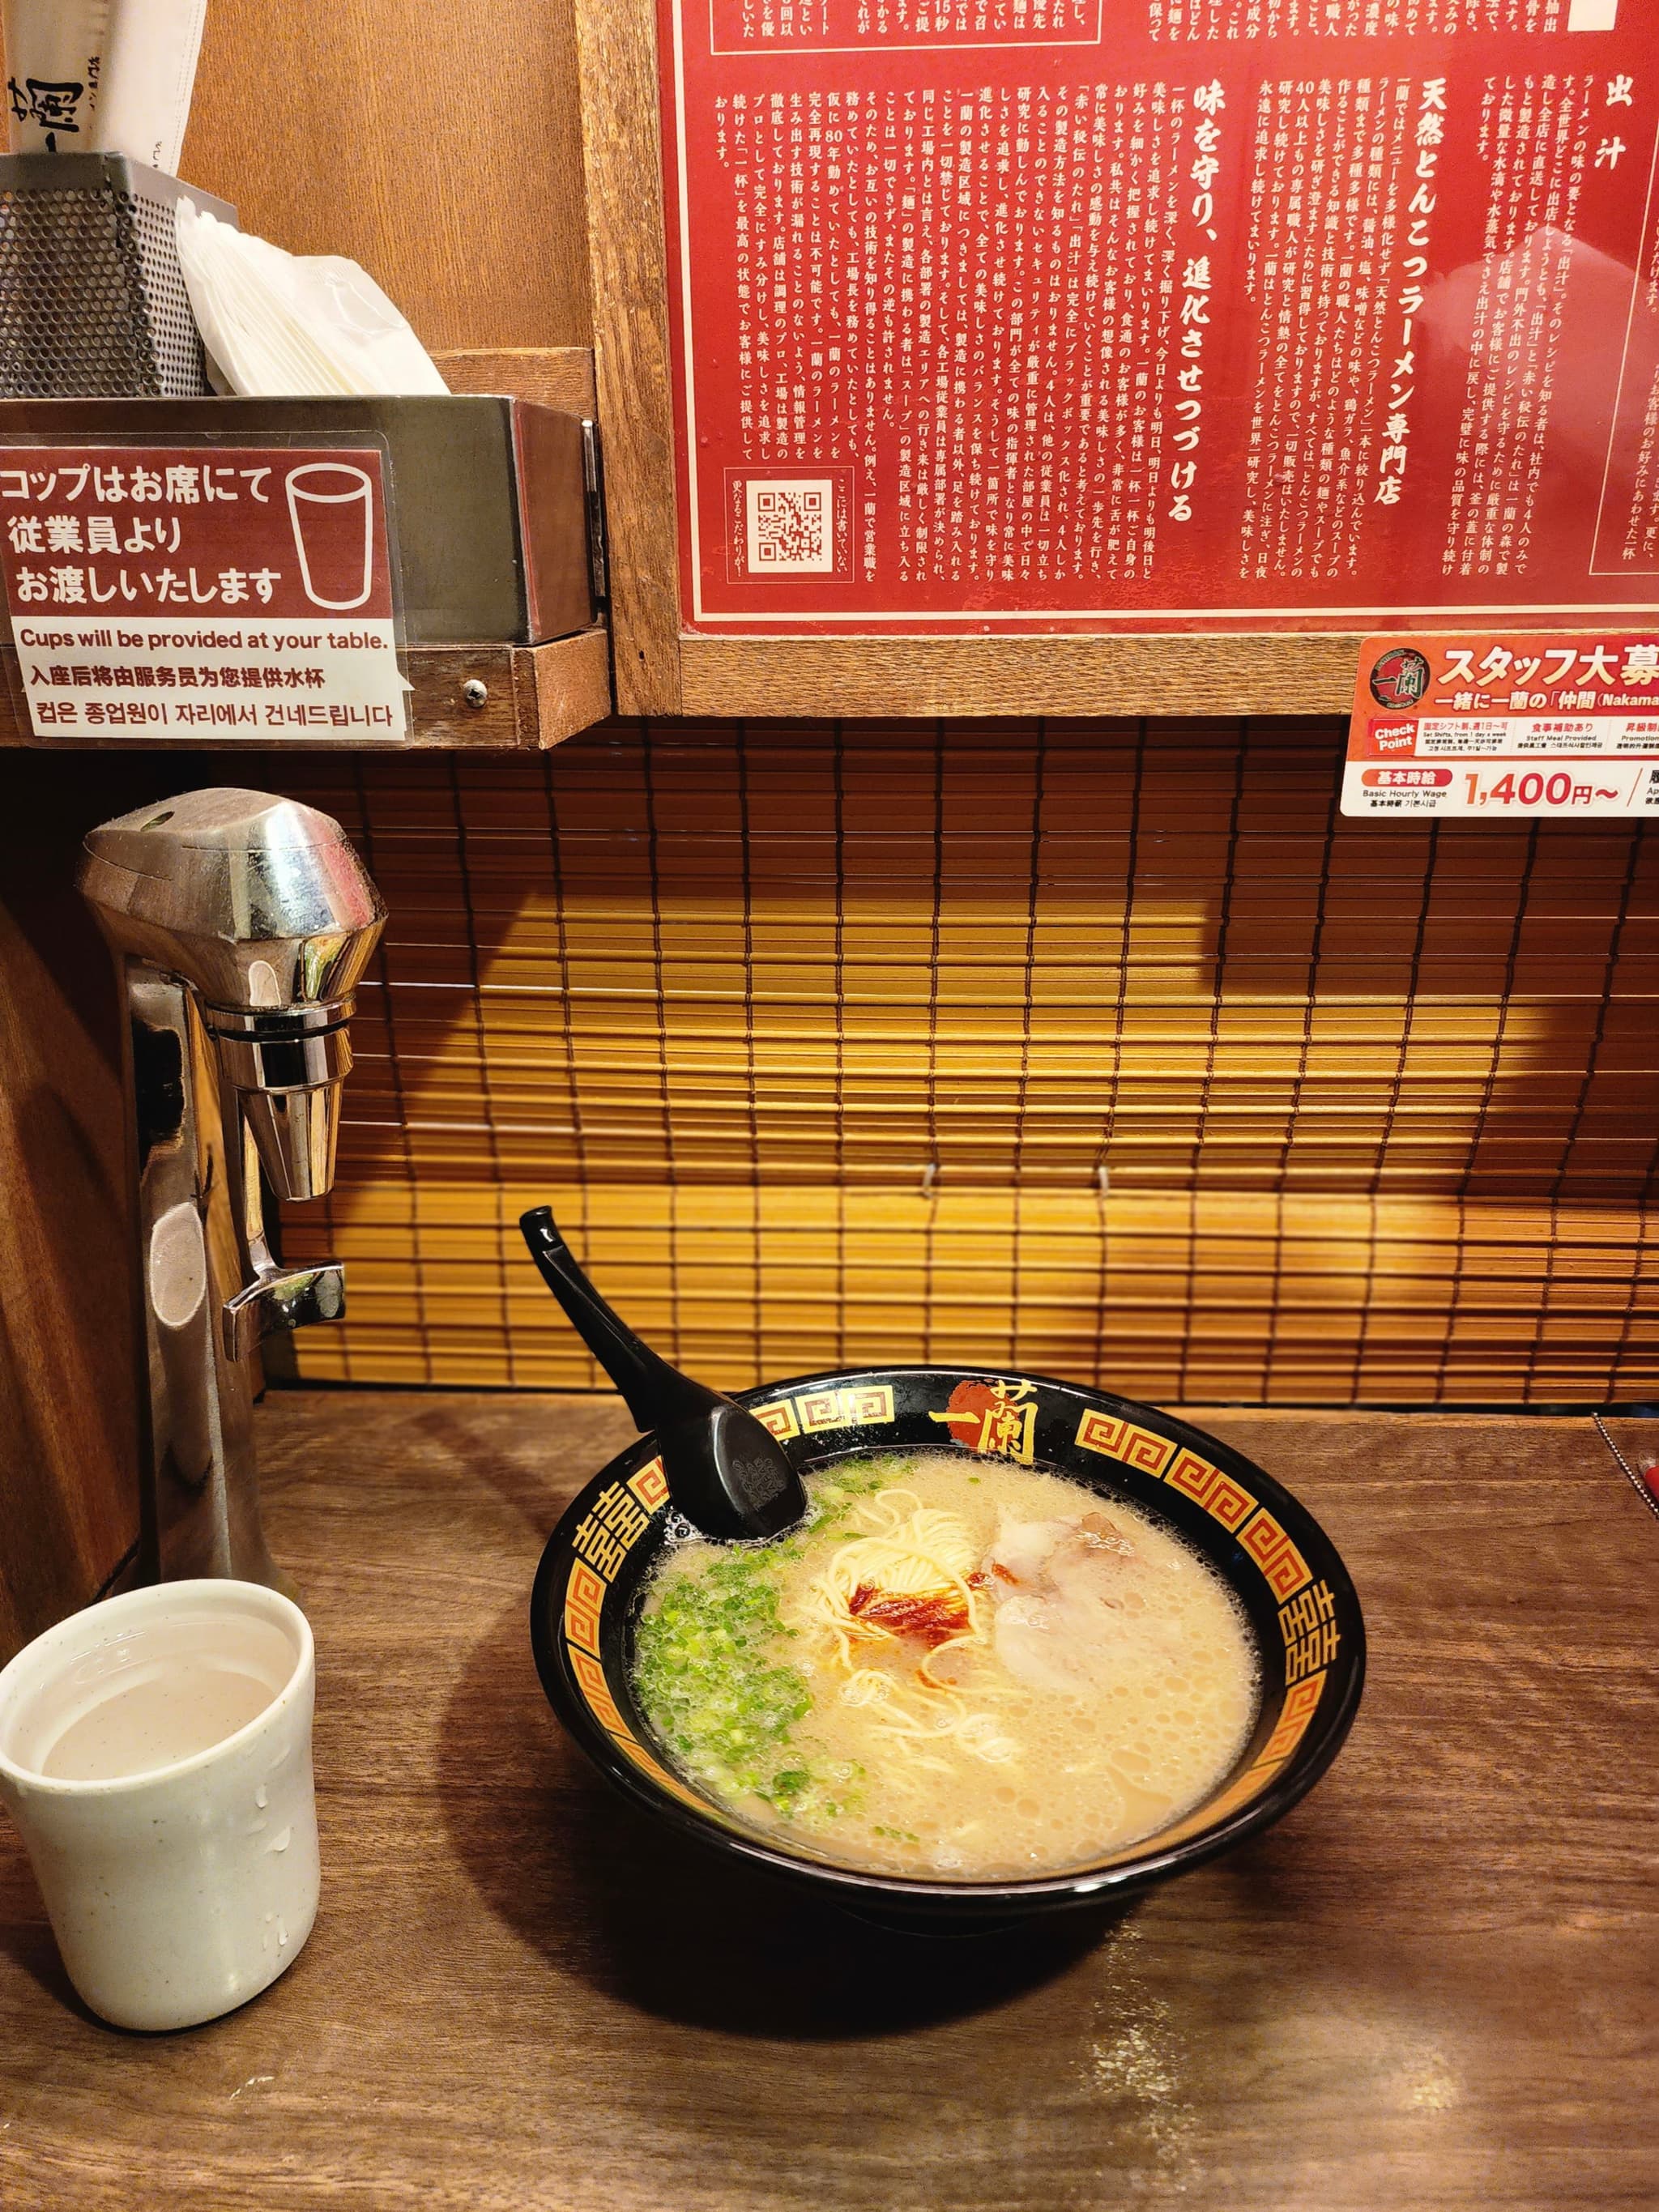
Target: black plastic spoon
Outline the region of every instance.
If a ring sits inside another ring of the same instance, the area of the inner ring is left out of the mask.
[[[526,1211],[519,1223],[533,1260],[574,1328],[618,1389],[640,1430],[654,1431],[673,1508],[708,1537],[723,1540],[770,1537],[793,1525],[807,1510],[806,1493],[781,1446],[759,1420],[733,1401],[680,1373],[643,1343],[600,1296],[568,1249],[547,1206]]]

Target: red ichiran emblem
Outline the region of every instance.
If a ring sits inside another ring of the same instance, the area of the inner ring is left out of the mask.
[[[1037,1406],[1035,1386],[1027,1382],[978,1379],[959,1382],[952,1390],[946,1411],[930,1413],[930,1419],[948,1425],[957,1442],[979,1453],[1006,1456],[1024,1464],[1032,1464]]]

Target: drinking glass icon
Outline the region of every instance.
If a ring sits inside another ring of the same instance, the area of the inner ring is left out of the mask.
[[[312,605],[335,611],[362,606],[370,595],[373,581],[374,526],[374,489],[371,477],[362,469],[343,463],[311,463],[292,470],[286,479],[286,495],[304,589]]]

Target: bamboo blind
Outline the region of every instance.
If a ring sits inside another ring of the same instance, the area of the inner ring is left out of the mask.
[[[286,1251],[349,1261],[349,1319],[295,1340],[307,1378],[586,1387],[600,1379],[524,1257],[516,1215],[546,1199],[617,1305],[673,1357],[727,1388],[833,1363],[956,1358],[1092,1380],[1157,1399],[1325,1401],[1599,1400],[1659,1384],[1659,1229],[1650,1224],[1659,1152],[1659,841],[1617,825],[1370,826],[1334,812],[1341,730],[1328,721],[1054,722],[611,724],[539,758],[422,755],[307,761],[301,794],[340,816],[384,890],[392,919],[360,1002],[337,1184],[327,1205],[289,1211]]]

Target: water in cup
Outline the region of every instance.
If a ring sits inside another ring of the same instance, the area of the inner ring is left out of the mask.
[[[193,1756],[225,1741],[265,1710],[292,1671],[292,1652],[282,1632],[267,1623],[227,1619],[164,1622],[134,1629],[87,1659],[45,1697],[34,1717],[37,1770],[46,1778],[90,1781],[140,1774]]]

